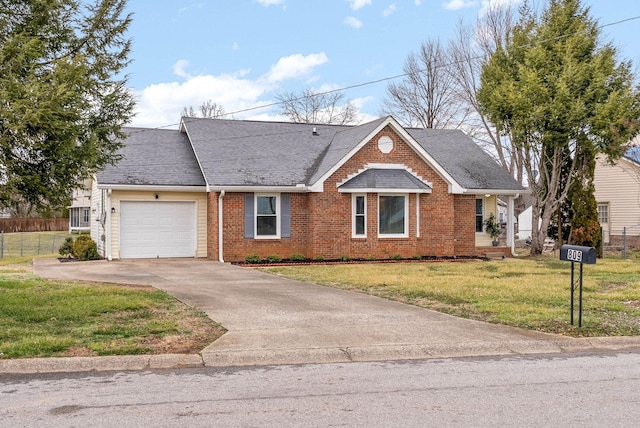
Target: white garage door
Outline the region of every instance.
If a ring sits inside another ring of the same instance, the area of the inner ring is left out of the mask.
[[[164,202],[159,201],[145,202],[129,202],[120,202],[120,258],[195,257],[196,253],[196,202]]]

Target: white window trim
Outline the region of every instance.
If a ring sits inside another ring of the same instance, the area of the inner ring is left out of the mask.
[[[597,203],[598,219],[601,225],[602,224],[607,224],[607,226],[610,222],[609,202],[601,202]],[[606,210],[606,214],[607,220],[606,222],[600,222],[601,212],[600,208],[602,207]]]
[[[409,224],[409,194],[405,193],[401,194],[393,193],[383,193],[378,195],[377,221],[378,225],[378,237],[383,239],[388,238],[408,238],[409,236],[408,232]],[[380,233],[380,197],[384,196],[404,196],[404,213],[405,217],[404,222],[404,232],[401,234],[384,234]]]
[[[479,199],[482,203],[482,212],[481,217],[482,215],[482,230],[480,231],[475,231],[476,235],[481,235],[485,233],[485,227],[484,222],[485,218],[486,206],[487,205],[485,199],[481,198],[476,198],[476,204]],[[475,210],[476,208],[474,204],[474,231],[475,229],[475,222],[476,218],[478,215]]]
[[[261,194],[256,193],[254,196],[254,213],[253,217],[254,225],[254,239],[281,239],[281,201],[280,194],[275,194],[271,193]],[[276,197],[276,235],[259,235],[258,232],[257,220],[258,218],[258,197]]]
[[[367,194],[352,194],[352,238],[367,238]],[[364,197],[364,234],[356,234],[356,223],[357,205],[356,203],[357,197]]]

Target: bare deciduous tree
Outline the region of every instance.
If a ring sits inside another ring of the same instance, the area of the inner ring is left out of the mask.
[[[456,82],[456,88],[460,100],[469,106],[474,113],[469,116],[465,131],[489,153],[496,158],[500,165],[521,183],[525,181],[525,173],[523,165],[524,156],[521,149],[514,145],[509,135],[502,135],[480,110],[476,96],[480,83],[480,76],[483,64],[488,60],[498,47],[504,47],[506,37],[512,27],[514,18],[514,8],[503,5],[494,5],[488,7],[484,14],[480,16],[473,26],[459,24],[456,36],[449,44],[449,50],[451,58],[451,65],[450,70]]]
[[[460,101],[458,91],[456,87],[457,83],[452,71],[452,59],[449,53],[444,48],[438,39],[426,41],[422,44],[418,53],[411,53],[405,63],[403,70],[406,75],[401,83],[390,83],[387,88],[388,98],[384,101],[383,114],[390,114],[399,120],[404,126],[430,128],[459,128],[466,123],[471,110],[468,105]]]
[[[216,103],[209,99],[200,105],[197,110],[192,107],[194,106],[184,107],[180,116],[187,117],[217,118],[221,118],[227,115],[226,114],[224,108]]]
[[[310,123],[337,124],[341,125],[355,123],[358,118],[357,109],[353,103],[349,100],[344,101],[344,94],[340,92],[317,92],[311,89],[307,89],[298,94],[293,92],[283,92],[275,97],[281,103],[281,109],[280,113],[292,122],[299,123]]]

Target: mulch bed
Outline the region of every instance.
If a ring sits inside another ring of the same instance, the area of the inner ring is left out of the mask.
[[[285,266],[325,265],[346,264],[366,264],[413,263],[436,262],[460,262],[485,260],[484,258],[475,256],[424,256],[418,259],[376,259],[372,260],[368,259],[350,259],[310,260],[296,260],[284,259],[278,262],[270,262],[265,260],[257,263],[237,262],[232,262],[231,264],[243,267],[262,267]]]

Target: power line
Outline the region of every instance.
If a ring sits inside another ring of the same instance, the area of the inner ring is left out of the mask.
[[[364,82],[329,90],[312,94],[312,97],[326,95],[338,92],[343,92],[354,89],[386,82],[408,76],[412,73],[402,73],[400,74]],[[259,105],[229,112],[225,112],[222,116],[225,117],[257,110],[273,107],[284,104],[287,102],[299,101],[309,97],[307,96],[301,96],[301,97]],[[559,40],[586,32],[587,30],[571,33],[555,37],[537,41],[533,44],[529,44],[518,46],[515,49],[530,48],[547,42]],[[639,15],[606,24],[599,25],[595,28],[601,29],[640,19]],[[463,61],[482,59],[484,55],[476,55],[465,60],[455,61],[445,64],[440,65],[440,67],[448,67]],[[148,129],[161,129],[179,126],[180,122]],[[140,130],[142,133],[144,130]]]

